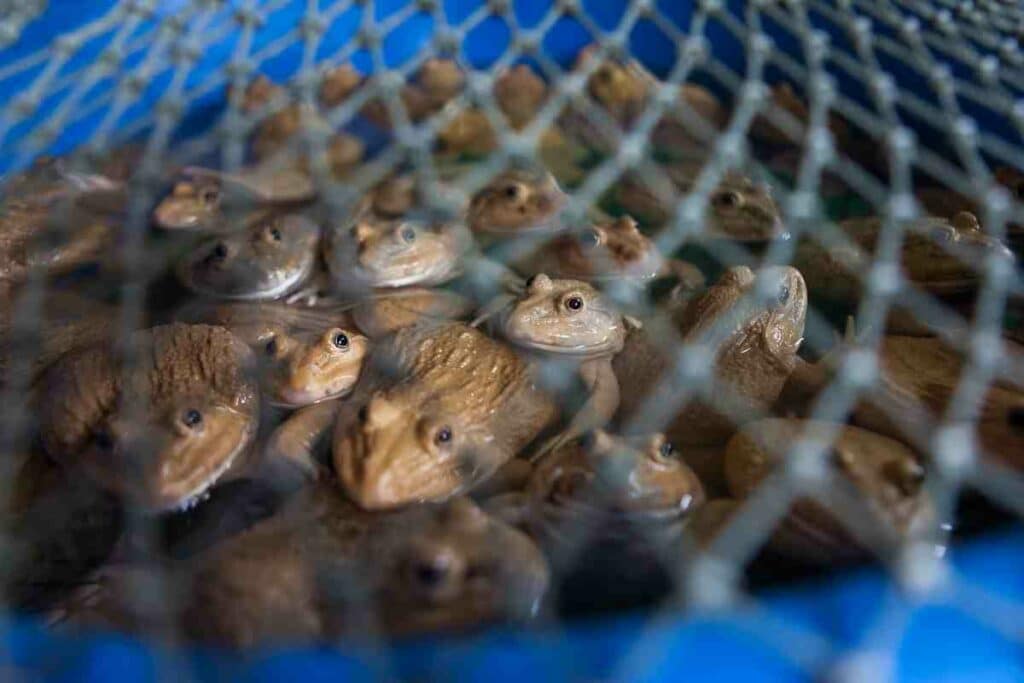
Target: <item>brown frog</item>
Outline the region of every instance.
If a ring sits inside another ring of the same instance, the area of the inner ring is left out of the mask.
[[[254,358],[243,342],[221,327],[177,324],[136,332],[125,341],[136,363],[126,364],[119,350],[103,343],[74,350],[60,359],[44,373],[37,397],[41,441],[48,455],[69,467],[80,466],[102,485],[149,510],[165,510],[191,505],[228,472],[249,446],[256,431],[259,393],[252,369]]]
[[[1011,260],[1013,256],[1009,249],[996,239],[982,232],[975,215],[963,211],[949,219],[932,216],[923,217],[906,223],[900,258],[903,274],[913,285],[935,295],[953,295],[969,293],[977,289],[980,278],[977,266],[992,254]],[[850,240],[853,250],[843,245],[828,250],[814,240],[803,240],[794,255],[793,264],[802,272],[812,297],[849,303],[856,302],[861,292],[860,274],[865,270],[857,248],[870,260],[883,224],[880,218],[843,220],[838,226]]]
[[[802,340],[808,295],[800,272],[791,267],[764,268],[757,274],[745,265],[727,269],[715,284],[675,314],[660,339],[679,339],[668,346],[654,342],[655,336],[636,329],[628,335],[622,352],[613,358],[613,367],[621,389],[620,420],[629,427],[662,428],[709,488],[716,490],[721,482],[721,447],[741,423],[769,411],[798,361],[796,354]],[[684,346],[706,348],[713,378],[703,394],[680,402],[672,377],[673,357]]]
[[[699,237],[706,239],[720,239],[749,243],[756,243],[785,238],[787,235],[780,210],[768,185],[754,180],[739,170],[728,170],[708,197],[703,228]],[[625,212],[635,217],[641,224],[663,225],[674,217],[675,207],[665,205],[652,188],[634,173],[626,173],[609,193],[605,200],[617,209],[615,213]],[[679,162],[662,167],[675,190],[674,201],[679,201],[693,189],[702,167],[699,163]]]
[[[183,258],[177,269],[178,279],[189,289],[201,295],[224,299],[245,300],[267,300],[280,298],[294,291],[311,279],[317,268],[320,228],[315,222],[303,214],[292,213],[258,218],[250,222],[243,231],[204,240]]]
[[[609,58],[600,63],[590,74],[586,85],[588,95],[621,130],[628,131],[652,104],[654,95],[661,86],[658,80],[637,61]],[[652,141],[661,149],[681,158],[705,158],[710,147],[681,120],[669,114],[659,120],[652,131]],[[596,123],[579,107],[570,106],[560,119],[561,127],[570,134],[578,137],[591,148],[605,153],[613,151],[609,146],[611,138],[605,126]],[[679,89],[677,97],[714,129],[724,127],[727,115],[720,102],[711,92],[696,84],[683,84]],[[587,63],[596,56],[597,46],[589,46],[579,54],[574,69],[580,71],[590,68]]]
[[[333,458],[338,478],[346,493],[364,509],[381,509],[417,502],[443,500],[469,489],[490,476],[555,420],[557,412],[552,400],[536,386],[530,366],[512,350],[472,328],[458,323],[420,325],[402,330],[379,342],[373,351],[367,379],[358,386],[355,395],[341,411],[334,433]]]
[[[959,387],[964,364],[962,355],[939,338],[886,335],[881,338],[877,359],[880,374],[877,384],[856,407],[850,419],[859,426],[910,443],[925,453],[933,450],[929,440]],[[981,449],[1014,468],[1024,468],[1024,390],[1010,380],[997,377],[984,391],[976,421],[956,416],[947,424],[955,426],[973,425]],[[831,354],[815,364],[800,362],[788,380],[782,398],[791,408],[803,406],[831,381]],[[1007,353],[1019,359],[1024,347],[1005,339]]]
[[[570,542],[590,526],[597,525],[606,533],[613,530],[618,522],[644,525],[652,533],[656,527],[670,536],[678,534],[684,521],[703,504],[705,496],[702,485],[694,472],[686,465],[678,451],[660,434],[623,437],[596,430],[575,441],[566,443],[538,464],[525,489],[525,523],[534,535],[548,542]]]
[[[848,527],[823,498],[801,497],[794,502],[771,538],[770,547],[780,553],[816,563],[829,564],[862,557],[873,548],[879,550],[937,530],[935,511],[928,493],[924,487],[925,471],[915,454],[904,445],[892,439],[857,427],[783,418],[772,418],[748,424],[730,440],[725,453],[725,474],[731,496],[741,501],[750,497],[771,473],[784,464],[787,451],[800,438],[821,430],[838,430],[828,452],[827,461],[834,486],[851,496],[863,510],[858,516],[862,533]]]
[[[974,199],[951,188],[940,185],[928,184],[915,189],[915,195],[925,210],[935,215],[948,216],[964,211],[972,213],[977,216],[985,216],[985,207]],[[993,172],[994,180],[1010,192],[1011,198],[1019,202],[1024,201],[1024,173],[1017,169],[1007,166],[999,166]],[[1024,226],[1019,222],[1011,220],[1006,225],[1008,238],[1019,238],[1024,231]]]
[[[515,270],[526,277],[545,272],[554,277],[598,282],[611,280],[645,282],[664,275],[675,275],[687,292],[702,289],[706,281],[700,270],[691,264],[674,259],[666,259],[659,251],[654,242],[640,231],[635,221],[627,215],[616,219],[596,222],[586,228],[555,236],[512,265]]]
[[[413,122],[419,122],[438,112],[447,104],[461,93],[465,84],[465,75],[454,60],[443,58],[428,58],[420,67],[410,80],[401,90],[399,95],[407,117]],[[363,110],[367,118],[375,124],[384,128],[390,128],[393,124],[388,107],[381,100],[374,100]]]
[[[331,400],[347,395],[354,387],[369,347],[368,339],[356,330],[344,311],[320,310],[268,302],[264,303],[237,303],[202,306],[185,313],[178,319],[222,326],[249,345],[258,359],[264,394],[272,405],[295,408]]]
[[[589,429],[603,426],[615,415],[619,399],[618,381],[612,369],[611,358],[622,350],[628,328],[639,323],[621,314],[601,292],[585,282],[566,279],[553,280],[546,275],[540,274],[530,279],[523,294],[513,300],[498,318],[496,326],[503,337],[516,346],[535,354],[539,381],[552,380],[552,390],[564,384],[565,368],[561,367],[568,361],[585,385],[589,397],[560,435],[540,449],[542,454],[580,436]]]
[[[334,287],[343,290],[366,288],[389,288],[411,286],[432,286],[450,281],[461,273],[462,262],[473,241],[462,220],[437,221],[413,211],[400,218],[381,218],[369,212],[362,212],[335,230],[330,230],[324,244],[324,257]]]
[[[527,620],[537,615],[550,578],[545,558],[527,536],[488,515],[467,499],[459,498],[442,505],[417,506],[393,513],[364,513],[322,485],[302,496],[289,509],[187,563],[172,565],[164,586],[174,597],[164,614],[145,611],[145,601],[132,600],[132,587],[146,586],[146,570],[109,571],[97,577],[97,586],[82,592],[58,611],[60,617],[77,625],[105,625],[153,635],[163,626],[170,635],[183,632],[190,641],[241,649],[364,637],[368,613],[387,636],[440,631],[462,631],[495,622]]]
[[[548,95],[547,85],[527,64],[520,64],[503,71],[495,80],[494,93],[496,101],[512,128],[520,130],[528,124],[543,105]]]
[[[806,103],[796,92],[790,83],[783,82],[774,86],[771,92],[771,106],[786,112],[805,129],[810,122],[810,112]],[[750,129],[751,137],[761,142],[773,145],[790,146],[801,142],[800,138],[793,139],[784,131],[777,127],[763,115],[759,115],[753,122]],[[844,119],[835,112],[829,112],[827,125],[837,148],[846,148],[850,139],[850,131]]]
[[[550,173],[540,168],[511,168],[501,173],[475,194],[470,203],[468,214],[469,226],[473,232],[504,236],[558,232],[561,228],[559,215],[567,200],[567,196]]]

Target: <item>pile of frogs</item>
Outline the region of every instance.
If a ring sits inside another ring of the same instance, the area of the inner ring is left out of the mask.
[[[634,62],[595,59],[585,50],[578,60],[592,111],[570,102],[540,138],[537,161],[511,163],[460,199],[461,177],[500,144],[492,111],[470,106],[451,114],[467,76],[451,61],[431,58],[396,94],[399,103],[367,100],[358,115],[386,135],[398,126],[442,120],[434,149],[441,172],[428,190],[414,169],[398,166],[343,212],[327,210],[317,173],[343,186],[371,163],[362,137],[331,129],[320,111],[354,101],[366,79],[347,66],[325,72],[316,104],[294,104],[262,117],[249,143],[251,163],[232,173],[198,166],[170,169],[144,240],[160,239],[159,258],[137,244],[131,268],[118,260],[137,149],[118,150],[87,174],[65,159],[49,158],[6,180],[0,227],[5,392],[25,391],[26,427],[5,459],[10,493],[4,515],[5,595],[18,608],[42,611],[56,628],[99,627],[235,647],[460,629],[548,615],[559,594],[584,585],[581,601],[599,602],[623,583],[651,581],[652,566],[673,571],[720,536],[762,484],[786,469],[787,450],[799,437],[819,432],[831,445],[823,463],[831,497],[802,491],[766,541],[765,552],[818,568],[939,539],[947,523],[925,485],[933,466],[914,429],[936,421],[953,395],[965,358],[911,315],[893,313],[879,348],[877,386],[840,425],[805,418],[836,372],[827,355],[813,362],[800,355],[810,300],[854,308],[863,288],[847,253],[800,240],[790,266],[721,265],[717,273],[658,251],[656,239],[675,213],[639,174],[626,173],[587,215],[570,218],[565,208],[589,161],[610,153],[604,126],[638,126],[650,98],[666,89]],[[980,228],[971,200],[938,188],[921,188],[927,214],[908,223],[900,260],[907,281],[953,307],[968,305],[979,286],[978,264],[1014,253]],[[788,235],[770,184],[732,169],[709,195],[702,238],[755,251]],[[999,381],[988,388],[976,427],[978,441],[999,466],[1024,467],[1024,392]],[[650,129],[664,181],[685,196],[709,156],[708,141],[667,116]],[[488,80],[505,126],[522,131],[545,109],[550,87],[529,66],[518,65]],[[768,121],[756,120],[750,140],[782,169],[794,155],[793,143]],[[725,127],[729,112],[708,90],[688,84],[677,95],[714,129]],[[103,284],[137,276],[152,272],[138,316],[127,315],[128,299],[102,295]],[[883,222],[868,215],[838,223],[851,245],[871,256]],[[233,98],[254,117],[284,90],[261,76]],[[290,140],[306,128],[320,131],[324,153],[316,160],[291,153]],[[829,124],[837,145],[873,164],[851,127],[838,118]],[[807,108],[783,85],[772,96],[780,107],[806,122]]]

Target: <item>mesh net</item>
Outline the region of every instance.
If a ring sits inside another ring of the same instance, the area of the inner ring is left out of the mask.
[[[670,432],[682,457],[703,478],[704,500],[681,516],[689,531],[664,543],[665,524],[636,523],[617,546],[607,525],[551,495],[536,525],[555,577],[547,599],[553,619],[642,603],[672,611],[723,604],[849,561],[880,561],[902,587],[929,592],[948,579],[945,548],[954,538],[994,528],[1021,514],[1024,407],[1015,302],[1022,284],[1010,251],[1021,235],[1022,9],[1009,2],[763,0],[759,2],[331,2],[134,1],[102,6],[58,36],[33,36],[31,20],[46,3],[14,3],[0,14],[0,83],[9,94],[0,108],[6,346],[0,436],[13,519],[5,544],[12,563],[12,603],[49,609],[71,589],[99,585],[91,572],[111,557],[162,555],[171,536],[186,556],[197,529],[228,535],[272,510],[259,504],[262,483],[231,481],[190,511],[154,516],[117,485],[131,462],[83,478],[120,493],[115,500],[79,482],[77,454],[58,459],[67,475],[51,497],[24,491],[27,463],[55,445],[38,434],[53,395],[108,391],[86,379],[39,386],[54,329],[124,350],[129,368],[148,361],[131,332],[174,318],[190,297],[174,278],[206,235],[154,226],[154,207],[171,193],[202,203],[202,178],[217,178],[220,218],[273,208],[316,217],[328,248],[314,253],[331,274],[313,307],[366,296],[341,287],[332,266],[356,239],[352,218],[371,191],[397,172],[410,181],[416,213],[393,219],[399,228],[472,221],[488,192],[525,204],[539,196],[536,165],[547,167],[565,194],[541,238],[475,233],[456,289],[478,308],[507,291],[538,290],[539,251],[555,225],[580,252],[636,225],[674,277],[661,289],[622,275],[597,282],[616,309],[639,321],[651,354],[616,374],[622,409],[608,430],[616,434]],[[53,296],[70,292],[117,306],[107,323],[63,326],[49,317]],[[569,386],[578,371],[532,358],[550,387]],[[113,411],[127,423],[153,424],[146,404],[122,400]],[[175,604],[171,587],[141,583],[135,600]],[[392,619],[348,595],[348,607],[389,631]],[[635,244],[607,251],[611,267],[640,260]],[[788,653],[802,637],[780,626],[771,636]],[[509,190],[503,172],[529,168],[534,176]],[[649,537],[655,558],[640,563],[631,545]],[[116,233],[112,241],[87,240],[97,221]],[[807,290],[806,320],[787,317]],[[802,272],[799,285],[778,276],[790,263]],[[36,511],[27,541],[19,507]],[[112,439],[87,423],[88,440]],[[61,539],[72,520],[85,530]],[[565,389],[564,404],[586,400]],[[996,612],[987,620],[1016,629]],[[83,210],[82,197],[106,202]],[[694,278],[717,292],[710,300]]]

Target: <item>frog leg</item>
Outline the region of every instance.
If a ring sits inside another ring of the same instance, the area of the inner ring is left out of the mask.
[[[590,431],[605,426],[614,416],[620,404],[620,390],[618,380],[613,370],[610,355],[583,361],[580,366],[579,374],[589,392],[588,400],[572,418],[566,428],[543,444],[531,459],[537,460]]]
[[[337,400],[330,400],[299,409],[273,431],[268,440],[263,453],[263,467],[272,473],[274,482],[285,481],[285,486],[290,487],[296,479],[300,480],[297,487],[308,481],[315,481],[322,475],[317,455],[329,445],[329,436],[341,403]]]

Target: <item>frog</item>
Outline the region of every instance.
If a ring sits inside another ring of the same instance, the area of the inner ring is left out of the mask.
[[[697,292],[705,287],[705,279],[700,269],[690,263],[677,259],[664,258],[652,240],[641,232],[637,223],[629,214],[613,219],[598,220],[583,228],[553,236],[536,250],[512,264],[514,270],[526,278],[543,272],[554,277],[582,280],[594,283],[627,281],[645,283],[662,276],[673,275],[685,292]]]
[[[915,196],[928,213],[943,216],[950,216],[962,211],[969,212],[977,216],[984,216],[984,207],[973,198],[945,185],[926,184],[915,189]],[[996,182],[1008,190],[1012,199],[1018,202],[1024,201],[1024,172],[1011,166],[1001,165],[994,169],[993,178]],[[1018,220],[1009,220],[1006,225],[1006,237],[1016,243],[1024,236],[1024,224]]]
[[[654,96],[664,86],[637,60],[611,57],[604,60],[589,75],[586,85],[587,95],[623,131],[629,131],[648,108],[653,105]],[[671,115],[666,115],[657,121],[651,133],[651,140],[659,150],[675,158],[706,158],[711,147],[682,121]],[[715,95],[698,83],[685,83],[677,86],[676,97],[713,129],[723,129],[727,118],[727,113]],[[581,108],[569,106],[559,119],[561,128],[582,140],[586,145],[605,155],[613,151],[610,145],[612,138],[604,125],[597,124]],[[591,68],[587,63],[596,56],[599,50],[595,44],[580,51],[573,68],[578,73]]]
[[[538,76],[534,70],[525,64],[519,64],[502,70],[495,80],[494,91],[495,100],[510,126],[516,130],[522,130],[531,122],[548,97],[548,87],[544,80]]]
[[[40,442],[48,456],[66,467],[79,467],[100,485],[144,510],[156,512],[184,508],[197,503],[208,490],[242,460],[255,435],[258,420],[259,393],[251,350],[223,327],[175,323],[133,332],[118,348],[105,342],[78,348],[59,359],[40,378],[34,408],[38,414]],[[125,362],[125,349],[136,362]]]
[[[463,259],[473,243],[467,227],[459,217],[447,220],[436,218],[426,212],[411,210],[396,218],[380,217],[369,211],[358,212],[351,220],[345,221],[335,230],[329,230],[323,246],[323,253],[333,289],[343,291],[357,289],[392,288],[410,286],[431,286],[446,283],[460,275]]]
[[[550,383],[553,393],[564,387],[565,367],[567,362],[576,372],[587,390],[587,399],[560,434],[542,446],[534,457],[538,458],[591,429],[605,425],[612,419],[618,406],[619,389],[618,380],[612,369],[611,358],[622,350],[629,327],[639,325],[638,321],[619,312],[614,304],[594,286],[582,281],[570,279],[553,279],[542,273],[530,278],[523,293],[511,300],[501,313],[494,318],[496,332],[510,343],[531,355],[540,383]]]
[[[801,345],[808,302],[806,286],[799,271],[789,266],[771,266],[755,271],[744,265],[726,269],[712,286],[663,319],[644,320],[644,327],[628,333],[622,350],[611,362],[620,387],[620,410],[616,420],[627,433],[644,427],[661,429],[678,448],[712,494],[722,490],[722,448],[740,424],[770,412],[799,360],[797,354]],[[707,348],[713,378],[702,398],[690,398],[677,407],[676,389],[665,379],[671,376],[673,363],[670,359],[685,345]]]
[[[27,281],[34,271],[51,277],[69,274],[82,267],[101,262],[115,244],[119,229],[119,220],[116,216],[85,210],[80,206],[40,201],[38,194],[35,200],[7,199],[0,207],[0,281],[7,290]]]
[[[202,241],[184,256],[177,266],[178,280],[190,290],[204,296],[232,300],[270,300],[280,298],[298,289],[314,277],[317,269],[320,226],[303,213],[290,213],[257,218],[249,222],[244,230],[229,234],[212,236]]]
[[[964,356],[939,337],[894,335],[885,334],[880,339],[877,356],[879,379],[867,396],[857,404],[850,418],[853,424],[909,444],[922,452],[933,452],[929,441],[938,422],[958,390],[964,366]],[[954,427],[972,426],[982,453],[1016,470],[1024,468],[1024,428],[1024,390],[1011,379],[998,377],[984,391],[976,420],[953,416],[947,424]],[[817,394],[831,382],[834,362],[844,348],[855,348],[859,344],[848,331],[847,342],[814,363],[800,360],[787,380],[781,399],[790,410],[800,413],[807,409]],[[1022,358],[1023,346],[1004,338],[1005,350],[1014,358]]]
[[[846,527],[842,520],[828,505],[826,492],[820,497],[801,496],[795,500],[771,537],[769,547],[776,553],[814,564],[827,565],[862,559],[875,549],[890,548],[914,539],[924,540],[939,530],[935,506],[925,486],[926,470],[918,455],[900,441],[857,427],[790,418],[770,418],[745,425],[727,444],[725,456],[725,472],[730,494],[734,500],[741,502],[749,498],[772,472],[784,463],[785,454],[799,438],[817,433],[831,442],[825,460],[834,485],[852,495],[863,510],[858,516],[869,533],[867,538]]]
[[[949,218],[926,216],[910,221],[904,225],[905,232],[901,246],[900,259],[903,274],[912,285],[936,296],[953,296],[971,293],[979,287],[980,275],[976,266],[993,254],[1012,262],[1013,253],[998,240],[982,232],[976,217],[968,212],[960,212]],[[813,240],[802,240],[795,253],[793,263],[803,275],[813,298],[855,305],[861,292],[859,254],[842,244],[829,250]],[[840,221],[838,228],[870,259],[884,222],[878,216]]]
[[[520,498],[524,507],[517,519],[544,545],[571,543],[588,525],[588,521],[601,527],[601,533],[609,533],[623,526],[642,525],[647,532],[661,531],[667,537],[677,536],[688,519],[704,503],[705,494],[698,476],[688,467],[672,444],[660,433],[623,436],[596,429],[572,441],[568,441],[535,466]],[[496,501],[508,512],[510,495]]]
[[[316,196],[306,174],[297,169],[280,169],[273,173],[258,173],[248,169],[236,174],[227,173],[201,167],[186,167],[180,171],[170,193],[159,202],[153,213],[153,221],[160,228],[172,231],[193,231],[207,233],[225,233],[239,230],[252,220],[275,213],[288,211],[308,205]]]
[[[785,111],[801,125],[805,131],[810,119],[810,112],[807,104],[789,82],[781,82],[771,88],[770,104],[775,108]],[[763,115],[759,115],[753,122],[750,128],[750,136],[758,142],[769,145],[786,147],[801,144],[800,138],[794,140],[785,132],[777,127]],[[851,132],[845,120],[837,112],[829,111],[827,119],[828,129],[837,148],[846,149],[851,139]]]
[[[560,212],[566,204],[568,197],[550,172],[540,167],[519,166],[507,169],[496,176],[472,197],[468,210],[468,225],[474,233],[502,237],[521,235],[552,234],[564,229],[559,220]]]
[[[364,509],[376,510],[448,499],[484,481],[556,421],[559,412],[551,396],[538,386],[529,365],[510,347],[461,322],[434,322],[401,329],[376,343],[365,378],[339,412],[332,438],[332,458],[338,481],[347,496]]]
[[[312,321],[328,320],[333,324],[355,329],[371,341],[382,338],[404,328],[433,321],[456,320],[470,316],[473,302],[455,293],[437,289],[415,288],[402,288],[355,300],[321,300],[315,307],[303,309],[292,306],[276,306],[287,310],[280,317],[298,316],[302,319]],[[300,408],[290,415],[271,433],[263,447],[263,461],[274,469],[276,479],[289,478],[281,484],[285,489],[298,487],[327,476],[326,468],[321,464],[328,460],[331,434],[340,405],[340,400],[325,400]],[[347,393],[337,396],[343,400]]]
[[[716,188],[709,195],[705,209],[704,223],[698,239],[731,241],[748,244],[754,244],[789,238],[781,211],[768,184],[754,179],[739,169],[730,169],[725,172]],[[642,225],[661,226],[671,221],[675,211],[673,207],[667,207],[648,185],[634,172],[626,172],[608,192],[603,202],[617,214],[627,213],[637,219]],[[675,190],[672,201],[681,201],[686,194],[692,191],[702,168],[701,163],[677,162],[659,167],[659,172],[665,173]]]
[[[425,60],[409,81],[400,89],[399,96],[406,115],[411,122],[418,123],[437,113],[461,93],[465,85],[465,74],[454,60],[441,57],[432,57]],[[387,129],[393,126],[390,111],[385,103],[379,100],[373,100],[362,110],[367,119],[378,126]]]
[[[295,644],[322,644],[364,636],[367,609],[384,635],[390,638],[441,631],[464,631],[499,622],[529,621],[538,615],[550,580],[548,564],[535,544],[523,533],[490,516],[471,501],[461,497],[442,504],[417,506],[389,513],[366,513],[337,495],[326,483],[309,491],[283,512],[187,561],[170,565],[162,583],[175,597],[167,611],[145,610],[145,601],[132,600],[131,586],[143,586],[157,575],[150,568],[111,568],[97,573],[91,588],[80,591],[51,613],[66,627],[113,627],[154,637],[182,634],[191,642],[231,649],[253,649]]]
[[[258,359],[263,394],[271,405],[286,408],[298,408],[343,397],[351,392],[359,376],[363,362],[369,350],[369,339],[358,331],[344,312],[291,306],[278,302],[232,302],[195,305],[178,316],[179,320],[223,326],[248,344]]]

